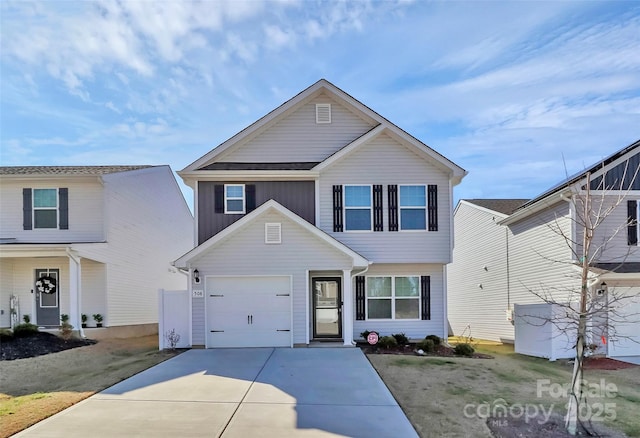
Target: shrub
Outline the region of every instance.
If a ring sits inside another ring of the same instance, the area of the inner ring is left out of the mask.
[[[26,314],[24,315],[23,316],[23,320],[25,324],[30,324],[30,315]]]
[[[392,334],[392,337],[395,338],[396,341],[398,345],[405,345],[409,343],[409,339],[407,337],[404,333],[400,333],[398,334]]]
[[[470,344],[466,343],[460,343],[455,346],[454,351],[455,354],[461,356],[468,356],[468,357],[472,356],[475,350],[474,349]]]
[[[29,337],[34,335],[38,332],[38,328],[36,325],[28,323],[17,324],[13,329],[13,336],[17,338],[24,337]]]
[[[66,341],[67,341],[72,337],[73,333],[73,326],[68,322],[69,320],[69,315],[65,314],[62,314],[60,318],[61,320],[61,325],[59,331],[60,329],[61,337]]]
[[[384,336],[379,338],[378,343],[379,346],[385,349],[389,349],[395,347],[397,347],[398,344],[396,340],[393,336]]]
[[[435,348],[435,344],[433,340],[431,339],[423,339],[417,344],[417,348],[422,350],[426,353],[430,353],[434,352]]]
[[[12,331],[9,329],[0,329],[0,341],[9,341],[14,338],[12,337],[14,336]]]
[[[439,346],[441,343],[441,338],[435,335],[429,335],[424,339],[427,339],[432,340],[435,346]]]
[[[360,336],[366,341],[368,337],[368,336],[371,332],[371,331],[366,330],[362,332],[361,331]]]

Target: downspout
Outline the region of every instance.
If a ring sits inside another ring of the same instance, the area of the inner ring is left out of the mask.
[[[353,280],[356,276],[365,274],[369,269],[371,265],[374,262],[369,262],[368,264],[362,271],[352,274],[350,280],[353,285]],[[352,340],[351,342],[353,346],[356,346],[357,344],[355,340]]]

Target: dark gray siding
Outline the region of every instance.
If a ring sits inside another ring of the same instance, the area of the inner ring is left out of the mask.
[[[636,154],[608,171],[607,172],[604,177],[604,186],[602,182],[602,176],[593,179],[590,185],[592,190],[640,190],[640,175],[637,175],[640,164],[640,154]]]
[[[315,202],[314,198],[315,188],[315,181],[249,181],[245,182],[228,182],[234,184],[253,184],[256,188],[256,208],[269,200],[273,199],[312,224],[315,224]],[[226,182],[206,182],[200,181],[198,185],[198,244],[202,243],[242,217],[244,215],[234,215],[219,213],[215,213],[215,200],[214,189],[215,185],[222,185]]]

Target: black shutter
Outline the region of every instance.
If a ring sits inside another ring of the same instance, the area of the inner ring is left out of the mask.
[[[214,188],[214,212],[217,213],[224,213],[224,185],[215,185]]]
[[[64,230],[69,229],[68,212],[68,188],[59,188],[58,193],[59,191],[59,229]]]
[[[438,221],[437,198],[437,185],[429,185],[427,190],[428,194],[428,231],[438,231]]]
[[[365,320],[366,311],[365,310],[366,301],[365,284],[365,276],[356,276],[355,280],[356,288],[356,320]]]
[[[342,194],[342,185],[333,185],[333,232],[343,232],[343,217]]]
[[[23,230],[33,230],[32,217],[32,189],[28,188],[23,188]]]
[[[638,234],[637,201],[635,200],[627,200],[628,216],[628,224],[627,229],[628,241],[628,245],[637,245],[638,241]]]
[[[398,189],[397,185],[388,185],[388,209],[389,217],[388,219],[389,223],[389,231],[398,231]]]
[[[373,207],[374,227],[374,231],[383,231],[383,185],[373,185]]]
[[[430,276],[421,276],[421,314],[422,312],[421,319],[424,320],[430,320]]]
[[[256,209],[256,186],[252,184],[253,185],[246,185],[245,187],[246,205],[246,212],[248,213]]]

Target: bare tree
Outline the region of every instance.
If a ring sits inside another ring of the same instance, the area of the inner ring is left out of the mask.
[[[592,181],[591,171],[568,187],[570,194],[565,197],[571,203],[574,213],[571,218],[573,232],[567,230],[559,219],[547,225],[570,249],[573,261],[553,260],[554,263],[564,263],[572,265],[578,281],[573,283],[576,287],[560,287],[552,289],[542,286],[537,290],[526,287],[544,302],[562,308],[561,316],[539,321],[541,325],[548,323],[555,325],[563,335],[572,337],[575,341],[575,357],[565,420],[565,425],[568,432],[574,436],[579,430],[589,433],[591,428],[583,422],[580,414],[587,403],[584,373],[584,361],[587,354],[598,347],[592,340],[594,325],[610,340],[616,337],[616,324],[633,315],[623,314],[620,310],[629,296],[613,290],[605,296],[595,293],[594,287],[602,284],[601,276],[607,272],[596,267],[604,260],[613,262],[618,267],[622,267],[632,250],[617,254],[611,259],[606,258],[608,250],[615,248],[614,241],[628,226],[637,226],[637,219],[630,219],[625,212],[624,220],[616,220],[615,212],[627,207],[624,202],[640,168],[633,169],[631,175],[625,167],[623,178],[612,183],[603,175]]]

